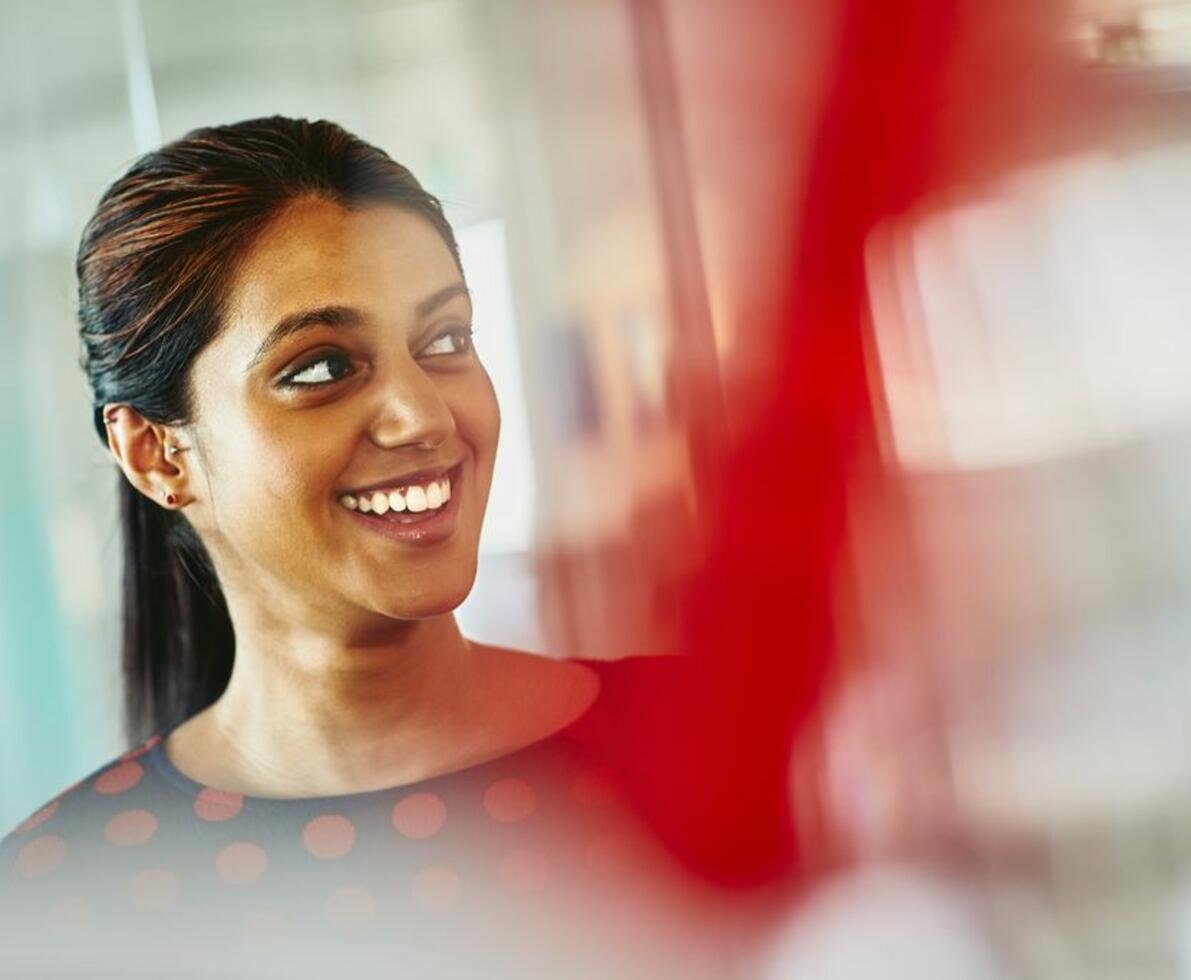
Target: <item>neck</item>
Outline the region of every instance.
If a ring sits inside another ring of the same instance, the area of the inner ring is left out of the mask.
[[[463,636],[450,613],[423,620],[394,622],[387,633],[345,640],[295,629],[264,642],[250,633],[243,644],[238,626],[234,669],[227,689],[210,710],[210,723],[223,745],[240,757],[240,765],[283,792],[290,784],[308,789],[313,780],[331,786],[326,792],[345,792],[378,779],[382,785],[419,775],[394,771],[395,760],[403,760],[407,768],[434,767],[435,745],[456,746],[477,735],[478,694],[487,686],[483,681],[484,659]]]

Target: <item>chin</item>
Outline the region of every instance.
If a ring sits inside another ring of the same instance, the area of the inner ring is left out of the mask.
[[[416,596],[404,596],[379,611],[392,618],[403,619],[422,619],[450,613],[460,606],[470,593],[474,578],[450,588],[445,587]]]

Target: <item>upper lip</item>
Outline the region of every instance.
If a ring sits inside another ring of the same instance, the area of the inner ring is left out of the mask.
[[[424,482],[442,477],[459,465],[461,461],[426,467],[382,479],[366,485],[340,491],[340,493],[346,493],[359,494],[382,489],[399,487]]]

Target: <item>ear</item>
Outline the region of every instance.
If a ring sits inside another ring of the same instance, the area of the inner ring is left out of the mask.
[[[103,415],[106,423],[108,446],[129,482],[138,490],[159,505],[171,509],[180,508],[193,499],[185,466],[179,465],[181,456],[170,448],[182,449],[176,437],[176,428],[147,420],[130,405],[104,405]]]

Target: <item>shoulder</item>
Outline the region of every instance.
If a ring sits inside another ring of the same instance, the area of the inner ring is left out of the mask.
[[[623,702],[662,696],[675,685],[681,685],[690,675],[690,657],[683,655],[658,654],[654,655],[636,655],[610,660],[586,658],[574,658],[564,662],[584,668],[592,673],[598,680],[600,688],[598,702],[603,705],[615,705]]]
[[[684,673],[690,658],[679,654],[638,654],[615,659],[571,658],[562,662],[585,667],[595,672],[601,680],[617,685],[630,683],[634,680],[655,677],[675,677]]]
[[[96,809],[110,808],[110,802],[140,784],[145,774],[141,758],[160,741],[160,736],[156,735],[145,742],[105,762],[62,790],[25,817],[0,840],[0,873],[16,870],[25,877],[36,876],[34,866],[43,858],[50,862],[61,838],[60,832],[68,825],[92,817]]]
[[[680,655],[635,655],[613,660],[586,658],[572,658],[564,662],[585,670],[593,679],[594,693],[589,706],[568,729],[568,733],[583,742],[602,743],[610,747],[612,743],[631,743],[636,741],[635,733],[654,716],[658,705],[670,700],[683,688],[690,673],[688,657]]]

